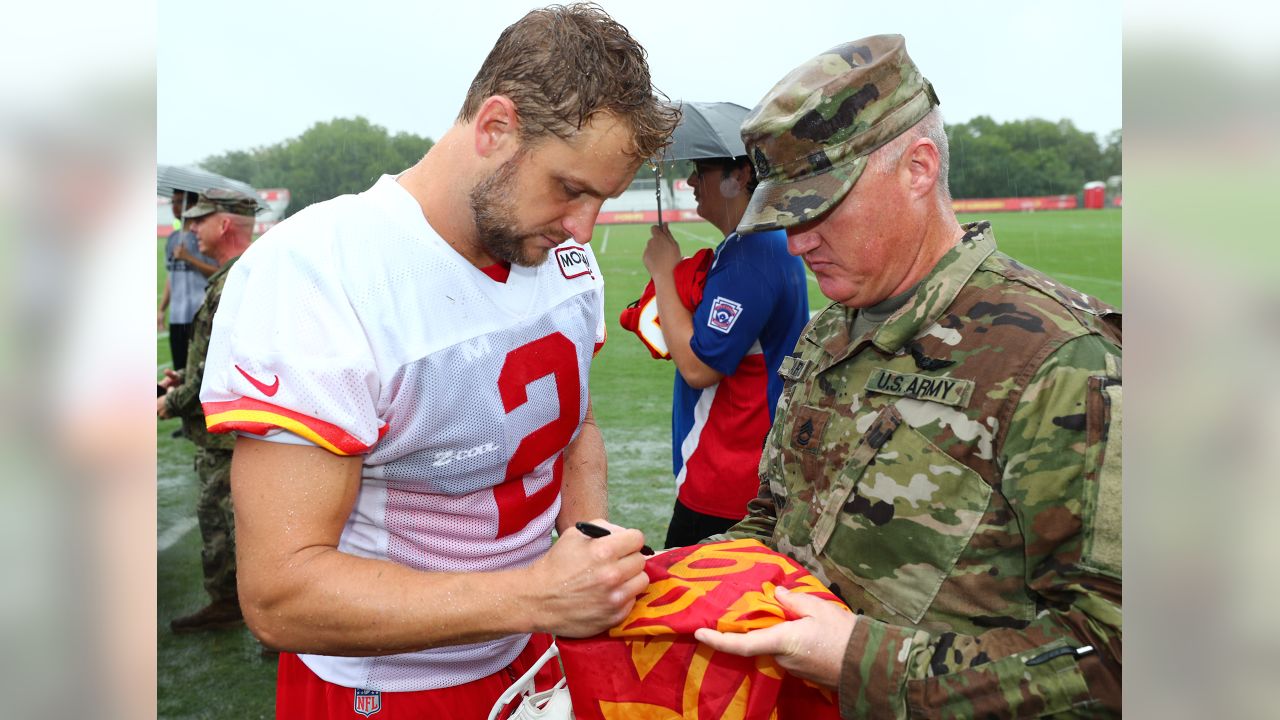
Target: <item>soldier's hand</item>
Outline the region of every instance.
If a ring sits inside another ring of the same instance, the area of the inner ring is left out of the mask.
[[[783,606],[802,618],[746,633],[724,633],[708,628],[695,630],[694,638],[718,651],[743,656],[773,655],[781,666],[794,675],[831,688],[837,687],[844,655],[857,616],[842,607],[815,597],[778,588],[775,595]]]
[[[575,529],[566,529],[548,553],[530,566],[529,588],[534,592],[530,607],[537,613],[534,624],[539,630],[569,637],[587,637],[603,631],[623,620],[631,610],[636,598],[648,586],[648,577],[643,570],[646,558],[640,553],[645,538],[638,530],[628,529],[597,519],[592,523],[611,530],[611,535],[595,539],[589,538]]]
[[[171,369],[167,368],[163,370],[165,376],[157,383],[162,387],[166,389],[166,390],[180,385],[183,377],[178,373]]]
[[[166,394],[157,398],[157,417],[160,419],[168,419],[169,415],[165,403]]]

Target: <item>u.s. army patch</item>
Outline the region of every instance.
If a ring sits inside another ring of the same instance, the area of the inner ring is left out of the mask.
[[[865,385],[865,390],[906,397],[937,402],[957,407],[966,407],[972,395],[974,388],[974,381],[944,376],[935,377],[917,374],[896,372],[885,368],[876,368]]]

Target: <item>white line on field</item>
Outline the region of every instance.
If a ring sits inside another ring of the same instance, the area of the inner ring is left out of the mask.
[[[607,251],[608,241],[610,233],[610,226],[605,226],[604,231],[604,236],[598,254],[603,254]]]
[[[684,229],[676,225],[668,225],[667,227],[676,233],[682,236],[692,238],[697,241],[714,247],[720,242],[715,240],[709,240],[696,233]]]
[[[157,336],[159,340],[160,339],[167,339],[170,335],[169,331],[166,331],[162,332],[158,332]]]
[[[158,552],[163,552],[180,540],[198,524],[197,518],[191,517],[187,517],[180,520],[160,534],[157,540]]]

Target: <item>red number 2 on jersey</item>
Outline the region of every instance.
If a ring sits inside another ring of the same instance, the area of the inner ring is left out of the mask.
[[[545,425],[530,433],[521,441],[507,467],[504,482],[493,489],[498,509],[498,539],[521,529],[552,505],[560,490],[563,471],[563,449],[569,442],[580,420],[581,404],[577,351],[573,343],[561,333],[556,332],[511,351],[507,356],[498,379],[498,389],[507,414],[528,402],[527,385],[549,375],[554,376],[557,393],[559,415]],[[541,489],[526,496],[524,476],[555,455],[552,481]]]

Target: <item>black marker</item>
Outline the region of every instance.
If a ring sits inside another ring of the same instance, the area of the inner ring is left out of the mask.
[[[588,522],[578,522],[574,524],[578,531],[591,538],[600,538],[611,535],[611,531]],[[641,548],[641,555],[650,556],[654,555],[654,550],[646,545]]]
[[[1052,659],[1066,655],[1071,655],[1077,659],[1095,652],[1095,648],[1090,645],[1086,645],[1078,647],[1064,646],[1044,653],[1025,661],[1025,666],[1033,666],[1045,663]]]

